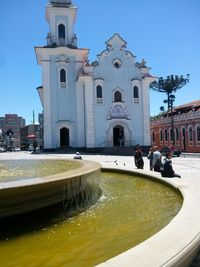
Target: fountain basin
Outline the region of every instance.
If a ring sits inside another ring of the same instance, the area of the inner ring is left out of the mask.
[[[179,212],[168,225],[146,240],[138,245],[100,264],[96,265],[96,267],[142,267],[158,267],[162,266],[167,267],[189,267],[193,261],[199,250],[200,242],[200,220],[199,222],[200,214],[199,208],[200,202],[199,191],[200,185],[198,180],[194,178],[194,183],[183,182],[182,180],[175,178],[162,178],[155,173],[151,175],[143,170],[134,171],[131,169],[126,167],[120,168],[112,168],[104,166],[103,170],[116,171],[135,174],[165,183],[171,186],[182,194],[183,198],[183,206]]]
[[[34,178],[2,182],[0,184],[0,218],[2,218],[31,211],[62,202],[69,209],[83,209],[87,206],[94,204],[99,199],[101,192],[99,185],[100,166],[98,163],[89,161],[81,161],[78,168],[59,173],[52,175],[38,177]],[[75,160],[71,160],[72,164]]]
[[[1,240],[0,244],[1,258],[1,262],[3,266],[40,266],[45,262],[46,266],[67,266],[71,267],[84,266],[93,266],[122,252],[140,243],[157,232],[170,222],[182,206],[182,198],[176,191],[167,186],[157,182],[124,173],[101,172],[100,184],[103,194],[102,198],[94,205],[83,212],[69,218],[65,211],[65,207],[59,209],[57,205],[33,212],[23,216],[18,216],[13,220],[4,220],[0,221],[1,227]],[[12,255],[8,254],[13,251]]]

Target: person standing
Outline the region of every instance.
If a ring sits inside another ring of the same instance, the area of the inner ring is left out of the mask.
[[[149,161],[150,170],[152,171],[153,169],[153,163],[152,165],[153,161],[153,147],[151,146],[149,150],[149,152],[147,156],[147,157]]]
[[[153,149],[153,155],[152,166],[154,171],[156,172],[160,172],[162,156],[160,152],[161,151],[159,151],[157,146],[154,146]]]
[[[33,142],[33,151],[35,154],[37,147],[37,141],[35,139]]]
[[[181,178],[181,176],[179,174],[175,173],[172,166],[172,162],[171,159],[173,156],[171,152],[167,152],[166,155],[166,156],[163,161],[161,172],[162,177],[176,177]]]
[[[143,169],[144,165],[143,157],[142,153],[142,149],[141,146],[137,145],[135,149],[134,160],[135,160],[135,164],[138,169]]]

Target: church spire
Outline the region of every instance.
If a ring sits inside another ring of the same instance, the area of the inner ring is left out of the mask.
[[[77,38],[74,32],[74,25],[76,17],[77,9],[74,5],[73,5],[71,0],[49,0],[49,5],[46,6],[46,17],[47,21],[49,24],[49,28],[50,30],[46,38],[48,47],[67,46],[71,48],[77,48]]]

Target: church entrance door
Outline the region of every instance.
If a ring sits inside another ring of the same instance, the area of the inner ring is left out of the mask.
[[[65,147],[69,147],[69,129],[64,127],[65,128],[60,129],[60,146],[61,148]]]
[[[124,128],[120,125],[118,125],[114,127],[113,130],[113,145],[116,146],[124,146]]]

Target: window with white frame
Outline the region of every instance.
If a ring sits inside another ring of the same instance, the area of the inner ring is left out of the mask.
[[[189,137],[189,141],[193,141],[193,132],[192,127],[189,127],[189,133],[188,131]]]
[[[66,73],[65,69],[62,68],[60,71],[60,87],[65,88],[66,86]]]
[[[134,85],[136,86],[133,86],[133,99],[134,103],[139,103],[139,90],[138,86]]]
[[[118,90],[114,92],[114,102],[122,102],[122,93]]]
[[[60,45],[64,45],[65,43],[65,25],[61,23],[58,25],[58,40]]]
[[[96,94],[97,104],[102,104],[103,102],[103,93],[102,86],[101,85],[97,85],[96,88]]]
[[[65,25],[61,23],[61,24],[58,25],[58,38],[65,38]]]

